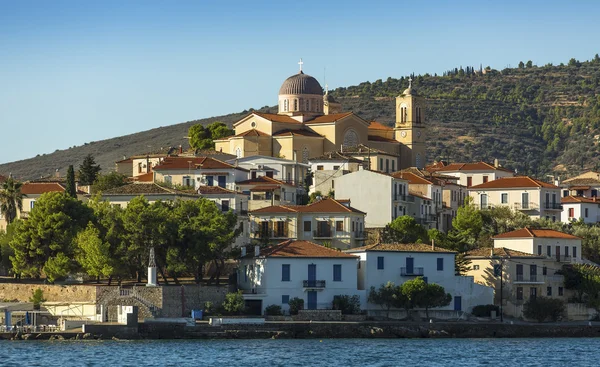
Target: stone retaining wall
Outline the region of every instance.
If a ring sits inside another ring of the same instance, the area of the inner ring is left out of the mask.
[[[341,310],[299,310],[298,315],[294,315],[293,319],[297,321],[341,321],[342,317]]]
[[[6,300],[10,301],[15,300],[19,302],[28,302],[32,295],[33,291],[39,288],[43,291],[44,298],[49,302],[96,302],[97,292],[97,286],[91,285],[59,285],[37,284],[13,283],[0,283],[0,300]]]
[[[183,286],[162,286],[162,304],[161,317],[190,317],[192,309],[205,309],[205,302],[211,302],[215,306],[223,302],[228,291],[228,285],[218,286],[185,285]]]

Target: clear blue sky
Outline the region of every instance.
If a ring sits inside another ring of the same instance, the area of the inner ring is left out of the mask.
[[[536,64],[567,62],[571,56],[585,61],[600,51],[599,1],[340,1],[151,1],[60,1],[0,0],[0,163],[26,158],[76,145],[181,122],[276,104],[279,86],[285,78],[297,72],[299,57],[303,58],[305,71],[323,82],[324,68],[331,88],[416,73],[436,73],[461,65],[488,65],[500,69],[530,59]]]

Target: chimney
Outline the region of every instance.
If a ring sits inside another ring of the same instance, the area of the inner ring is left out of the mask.
[[[247,253],[246,247],[245,246],[241,248],[241,257],[245,257]]]
[[[494,161],[494,167],[497,168],[499,167],[499,162],[497,158],[495,158]]]
[[[56,169],[55,172],[55,176],[56,178],[60,178],[60,174],[59,169]]]
[[[256,245],[255,248],[255,255],[253,256],[257,257],[260,256],[260,246]]]
[[[182,154],[183,153],[183,149],[182,145],[179,145],[179,153]]]
[[[433,238],[431,241],[431,245],[432,251],[435,251],[435,241]]]

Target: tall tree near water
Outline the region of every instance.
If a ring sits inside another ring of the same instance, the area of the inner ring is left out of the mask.
[[[90,153],[84,159],[82,163],[79,168],[79,180],[81,185],[92,185],[96,180],[101,169],[100,165],[97,165],[94,158]]]
[[[18,212],[22,210],[22,202],[24,197],[27,197],[21,191],[22,183],[10,177],[0,186],[0,211],[5,217],[8,224],[12,223],[16,219]]]

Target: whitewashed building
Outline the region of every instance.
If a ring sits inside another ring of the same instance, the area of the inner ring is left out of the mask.
[[[359,256],[358,283],[358,289],[365,291],[366,296],[372,286],[377,288],[390,281],[398,285],[420,276],[427,282],[441,285],[453,298],[449,306],[441,308],[441,310],[448,310],[470,312],[475,305],[490,304],[493,300],[493,288],[475,283],[473,277],[455,275],[455,258],[456,252],[423,244],[377,244],[354,249],[346,250],[346,253]],[[365,303],[364,308],[370,311],[377,311],[381,310],[380,306]]]
[[[445,164],[442,162],[426,167],[428,171],[456,177],[458,178],[458,184],[469,187],[489,182],[501,178],[510,177],[514,176],[514,172],[499,166],[497,160],[493,165],[485,162],[463,163],[457,163]]]
[[[600,201],[595,197],[567,196],[562,198],[561,201],[563,208],[561,215],[561,222],[568,223],[574,221],[582,220],[587,224],[599,223],[600,219]]]
[[[542,229],[525,228],[501,234],[494,237],[494,247],[501,248],[506,248],[530,254],[545,256],[553,259],[558,262],[569,263],[582,263],[582,257],[581,238],[565,233],[550,229]]]
[[[289,310],[288,301],[297,297],[304,300],[304,309],[331,309],[334,296],[339,295],[361,295],[365,293],[357,291],[357,257],[307,241],[299,241],[289,240],[262,250],[257,246],[248,253],[242,252],[237,277],[238,288],[243,291],[246,306],[255,314],[263,314],[265,309],[270,305],[280,305],[286,314]]]
[[[293,160],[259,155],[254,156],[242,157],[228,160],[226,163],[245,169],[249,171],[249,178],[251,179],[263,176],[269,177],[302,188],[310,165]]]

